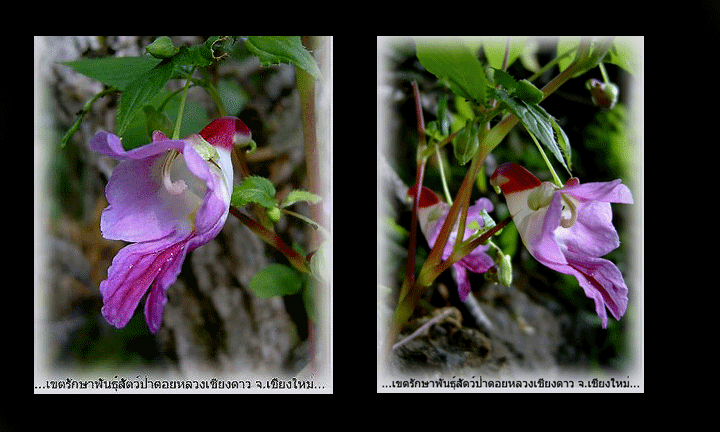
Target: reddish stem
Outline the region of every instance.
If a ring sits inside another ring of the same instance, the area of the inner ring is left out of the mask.
[[[310,273],[310,268],[308,262],[305,257],[300,254],[285,243],[279,235],[267,229],[253,219],[243,213],[237,208],[230,206],[230,213],[236,217],[253,232],[259,236],[266,242],[277,249],[285,255],[285,256],[295,268],[305,273]]]

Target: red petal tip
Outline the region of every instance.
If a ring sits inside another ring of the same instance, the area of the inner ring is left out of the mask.
[[[247,141],[251,134],[247,126],[239,119],[233,116],[226,116],[213,121],[202,130],[200,134],[206,141],[215,146],[231,150],[236,142]]]
[[[504,163],[497,168],[491,177],[490,181],[493,186],[500,187],[505,195],[537,187],[541,184],[541,181],[526,169],[518,164],[512,163]]]
[[[420,199],[418,203],[419,208],[425,208],[433,205],[439,203],[439,198],[433,191],[426,187],[422,187],[422,191]],[[417,188],[414,186],[408,190],[408,196],[415,197]]]

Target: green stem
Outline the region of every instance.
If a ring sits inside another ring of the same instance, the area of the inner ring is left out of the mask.
[[[560,62],[563,58],[567,57],[577,50],[577,47],[573,47],[561,55],[558,56],[550,62],[541,68],[538,72],[531,76],[528,80],[532,82],[533,81],[538,78],[548,70]]]
[[[69,141],[79,128],[85,115],[89,112],[93,105],[98,99],[107,95],[111,93],[119,91],[116,87],[111,87],[99,93],[92,98],[84,105],[82,110],[78,113],[77,117],[74,123],[68,131],[61,140],[60,145],[61,148],[64,148],[68,141]]]
[[[448,203],[452,206],[453,201],[450,194],[445,174],[443,166],[445,161],[441,157],[441,155],[438,147],[435,145],[435,153],[438,164],[442,184],[445,197]]]
[[[512,220],[510,216],[476,239],[462,246],[460,250],[454,252],[447,260],[436,265],[428,265],[428,259],[415,282],[410,281],[406,276],[401,289],[401,295],[394,313],[392,322],[384,344],[383,358],[387,360],[397,337],[400,331],[400,327],[409,319],[420,297],[431,283],[443,272],[453,264],[461,259],[490,238],[504,227]]]
[[[179,93],[185,90],[185,88],[183,87],[176,90],[171,93],[162,101],[157,110],[158,112],[162,113],[165,109],[166,106],[172,98],[176,96]]]
[[[478,237],[464,244],[453,252],[451,256],[445,261],[436,266],[434,270],[436,274],[435,278],[438,276],[453,264],[459,261],[469,254],[478,247],[486,242],[494,235],[504,228],[513,218],[509,215],[508,217]]]
[[[184,87],[179,108],[178,115],[172,138],[174,140],[178,140],[180,136],[180,128],[181,128],[184,111],[188,91],[191,81],[191,75],[194,73],[195,67],[189,73]]]
[[[421,158],[427,158],[431,156],[435,150],[435,147],[439,149],[452,142],[459,132],[460,131],[456,131],[441,141],[425,148],[420,155]]]
[[[601,60],[598,64],[599,67],[605,83],[610,83],[610,80],[607,73],[603,63]]]
[[[288,210],[284,208],[279,209],[284,213],[297,218],[311,225],[315,229],[319,231],[328,239],[330,238],[329,232],[323,228],[320,224],[309,218],[298,213]]]
[[[532,132],[528,129],[527,131],[535,143],[537,147],[541,154],[541,155],[550,171],[556,185],[562,188],[563,184],[556,173],[551,164],[548,158],[542,148],[540,144]]]
[[[217,90],[210,80],[210,76],[206,71],[201,69],[200,72],[203,78],[202,84],[215,104],[218,110],[219,116],[223,117],[227,115],[227,113],[221,98]]]
[[[466,187],[458,195],[462,205],[460,215],[460,220],[458,225],[457,240],[454,247],[455,251],[464,238],[464,236],[469,206],[470,197],[475,180],[479,174],[480,170],[484,164],[484,161],[488,154],[484,154],[480,148],[473,158],[471,166],[467,176],[466,177],[469,181],[468,185],[462,184]],[[478,139],[482,143],[487,128],[484,125],[479,127],[478,133],[479,135]]]

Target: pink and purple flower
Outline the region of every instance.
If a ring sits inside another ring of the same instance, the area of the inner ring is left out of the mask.
[[[91,149],[122,161],[114,170],[105,190],[109,206],[102,212],[101,229],[104,238],[132,242],[117,253],[108,271],[108,278],[99,284],[103,301],[102,314],[108,322],[118,328],[124,327],[132,317],[142,297],[149,291],[145,304],[146,321],[151,332],[156,333],[161,325],[167,289],[176,280],[187,253],[206,243],[218,234],[227,219],[233,185],[233,172],[231,153],[234,144],[250,140],[250,132],[243,122],[235,117],[223,117],[212,122],[198,134],[193,134],[182,140],[170,140],[159,131],[155,131],[150,144],[128,151],[122,147],[121,137],[105,132],[97,132],[90,142]]]
[[[433,247],[439,235],[450,208],[450,204],[440,201],[434,192],[424,186],[418,204],[418,220],[422,231],[431,247]],[[482,245],[474,249],[471,253],[452,265],[452,271],[458,286],[459,297],[463,302],[471,292],[471,286],[468,278],[467,271],[478,273],[484,273],[494,266],[492,258],[486,253],[490,247],[489,245]],[[487,213],[493,210],[493,204],[486,198],[479,198],[474,205],[468,207],[466,222],[466,228],[463,240],[467,240],[480,229],[484,226],[484,219],[481,214],[484,209]],[[442,254],[442,260],[448,259],[452,253],[457,238],[458,222],[456,222],[452,230]],[[409,190],[409,195],[416,196],[414,187]]]
[[[618,320],[624,315],[628,302],[628,289],[618,268],[611,261],[599,258],[620,246],[619,237],[612,223],[612,212],[610,203],[633,203],[632,192],[619,180],[581,184],[577,178],[572,178],[561,188],[549,182],[542,182],[524,168],[514,163],[506,163],[499,166],[491,177],[491,185],[500,188],[505,196],[508,207],[523,242],[533,257],[546,266],[556,271],[574,276],[588,297],[594,300],[597,314],[601,319],[603,328],[607,328],[608,319],[606,309]]]

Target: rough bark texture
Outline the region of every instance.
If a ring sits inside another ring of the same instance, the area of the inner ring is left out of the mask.
[[[183,278],[170,289],[163,327],[158,337],[165,350],[177,359],[180,369],[188,373],[198,370],[223,371],[251,370],[272,372],[283,369],[295,339],[295,328],[285,309],[282,297],[258,298],[246,289],[253,275],[269,263],[265,255],[265,245],[254,235],[236,220],[230,219],[225,228],[215,240],[193,252],[183,269]]]

